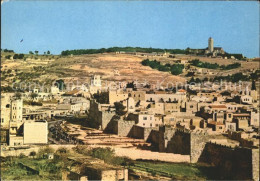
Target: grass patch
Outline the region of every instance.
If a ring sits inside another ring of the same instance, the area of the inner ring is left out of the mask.
[[[150,172],[155,175],[171,175],[173,179],[182,180],[202,180],[213,179],[217,179],[217,177],[214,173],[214,167],[202,166],[196,164],[176,163],[171,163],[151,161],[135,161],[134,166],[142,168],[146,168],[147,171]]]

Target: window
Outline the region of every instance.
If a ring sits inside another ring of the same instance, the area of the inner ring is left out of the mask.
[[[150,127],[152,127],[152,123],[151,122]]]
[[[147,120],[147,119],[146,115],[144,118],[143,116],[143,120]]]
[[[228,117],[231,118],[231,114],[228,114]]]
[[[191,105],[190,108],[193,108],[193,105]]]
[[[145,123],[143,123],[143,126],[145,126]]]
[[[152,120],[152,116],[151,115],[150,120]]]

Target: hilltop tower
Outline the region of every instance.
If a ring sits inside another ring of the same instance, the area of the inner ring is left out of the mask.
[[[214,50],[214,46],[213,43],[214,45],[213,39],[211,36],[208,40],[208,50],[211,54]]]
[[[93,77],[92,75],[91,81],[91,85],[94,86],[101,87],[102,83],[101,85],[101,79],[100,75],[94,75]]]

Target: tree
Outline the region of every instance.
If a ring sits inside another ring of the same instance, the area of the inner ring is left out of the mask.
[[[126,88],[133,88],[134,90],[135,87],[134,82],[129,82],[131,83],[127,83]]]
[[[31,151],[29,155],[30,156],[32,156],[34,158],[36,156],[36,152],[35,151]]]
[[[20,153],[19,156],[19,158],[25,158],[26,157],[24,153]]]
[[[65,90],[66,86],[64,82],[64,80],[60,79],[58,80],[56,80],[55,84],[59,89],[60,90]]]
[[[31,93],[30,96],[33,100],[34,99],[39,95],[36,93]]]
[[[23,59],[24,58],[24,54],[15,54],[13,57],[13,59]]]
[[[120,102],[115,102],[114,105],[116,110],[116,114],[120,116],[124,115],[124,114],[127,112],[123,110],[125,110],[125,106],[122,106],[124,105]]]
[[[195,82],[198,83],[200,83],[202,81],[198,78],[196,78]]]
[[[18,57],[19,59],[23,59],[24,58],[24,54],[19,54]]]
[[[108,104],[109,102],[109,96],[107,92],[100,92],[102,93],[97,93],[93,94],[94,99],[96,99],[96,101],[102,104]]]
[[[251,73],[250,76],[251,79],[254,80],[258,79],[258,77],[257,72],[253,72],[255,73]]]
[[[39,158],[43,158],[44,155],[50,153],[54,153],[54,149],[48,146],[46,147],[40,148],[37,154],[37,155]]]
[[[31,51],[29,51],[29,54],[33,55],[34,53]]]
[[[65,147],[61,147],[57,149],[59,150],[56,151],[56,153],[63,154],[68,154],[69,153],[69,149],[68,149]]]
[[[195,72],[189,72],[184,76],[189,77],[196,75],[195,74]]]
[[[39,51],[35,50],[35,54],[38,55]]]
[[[171,69],[171,73],[174,75],[178,75],[181,74],[184,67],[184,65],[182,64],[176,64],[172,65]]]
[[[47,54],[50,55],[50,51],[48,49]]]
[[[254,79],[252,82],[252,85],[251,90],[256,90],[256,83]]]
[[[16,92],[14,97],[18,99],[21,99],[22,96],[20,92]]]
[[[190,83],[194,83],[195,81],[194,77],[192,77],[189,82]]]
[[[9,55],[5,56],[6,59],[10,59],[11,57],[11,55]]]
[[[14,54],[13,59],[18,59],[18,54]]]

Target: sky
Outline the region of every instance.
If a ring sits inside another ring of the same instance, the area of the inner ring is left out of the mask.
[[[53,54],[59,54],[64,50],[78,49],[105,48],[116,46],[122,47],[131,46],[176,49],[174,48],[184,49],[188,47],[193,48],[206,48],[209,36],[214,38],[214,46],[221,46],[226,51],[230,53],[242,53],[248,57],[259,57],[259,3],[255,1],[251,1],[247,2],[243,1],[196,1],[194,2],[188,1],[92,1],[11,1],[2,4],[1,19],[1,49],[7,48],[19,53],[26,53],[37,50],[42,53],[48,50]]]

